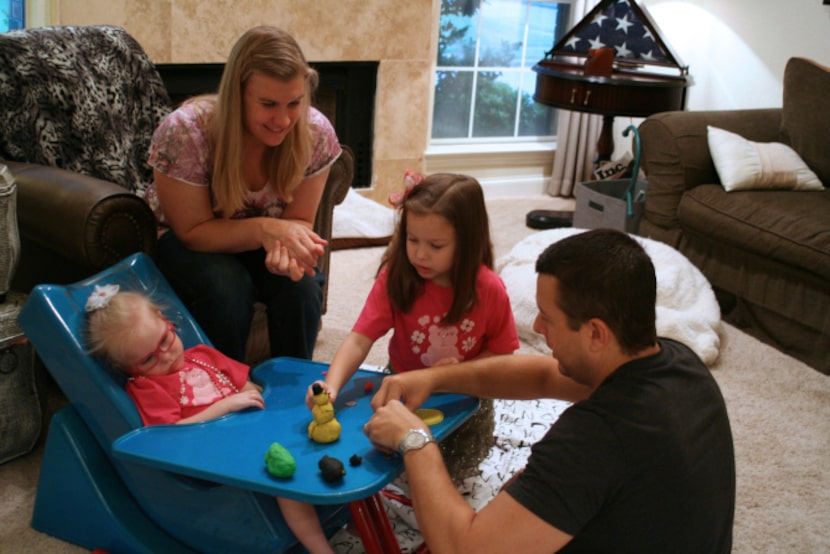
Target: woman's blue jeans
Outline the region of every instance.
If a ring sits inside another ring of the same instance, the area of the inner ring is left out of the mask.
[[[235,254],[197,252],[187,249],[170,230],[158,240],[158,266],[179,297],[216,348],[230,357],[244,362],[246,345],[254,312],[254,302],[259,301],[266,305],[271,354],[274,358],[283,355],[311,360],[322,314],[322,287],[325,277],[318,272],[315,277],[304,276],[299,282],[270,273],[264,266],[265,253],[263,249]]]

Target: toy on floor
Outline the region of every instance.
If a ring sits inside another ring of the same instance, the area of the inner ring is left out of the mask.
[[[296,462],[290,452],[278,442],[274,442],[269,448],[265,456],[265,462],[267,470],[271,475],[280,478],[288,478],[292,476],[296,470]]]
[[[330,401],[328,393],[317,383],[314,383],[312,387],[313,396],[315,405],[312,409],[313,421],[310,422],[308,428],[308,434],[311,439],[319,443],[328,443],[336,441],[339,437],[341,432],[341,425],[335,418],[334,408]]]

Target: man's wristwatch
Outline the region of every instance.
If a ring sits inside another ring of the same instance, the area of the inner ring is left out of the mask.
[[[402,456],[410,450],[416,450],[422,448],[427,444],[434,441],[432,435],[426,430],[419,428],[413,428],[408,431],[398,445],[397,450]]]

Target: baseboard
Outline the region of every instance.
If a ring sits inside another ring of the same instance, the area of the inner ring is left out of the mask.
[[[549,177],[529,176],[527,177],[495,178],[480,178],[479,181],[484,191],[485,199],[505,197],[528,196],[540,194],[544,194],[550,181]]]

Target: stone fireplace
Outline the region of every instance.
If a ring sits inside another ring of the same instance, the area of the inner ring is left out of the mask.
[[[312,103],[330,119],[341,142],[351,147],[355,156],[355,169],[354,188],[368,188],[372,180],[372,149],[375,98],[378,62],[361,61],[357,62],[310,62],[320,75],[319,86]],[[216,92],[224,65],[220,63],[169,63],[156,66],[175,105],[190,97],[198,94]]]
[[[362,0],[356,3],[337,0],[318,0],[302,2],[295,0],[64,0],[50,0],[53,11],[49,24],[62,25],[112,24],[124,27],[141,45],[156,64],[222,64],[235,41],[247,28],[262,24],[278,25],[291,33],[301,46],[307,59],[323,62],[368,62],[377,64],[377,79],[374,95],[371,152],[371,180],[355,180],[359,193],[386,205],[389,194],[402,188],[402,177],[406,169],[424,170],[431,118],[432,70],[435,58],[440,0],[390,3],[386,0]],[[335,119],[359,115],[364,109],[351,103],[368,99],[348,95],[348,111]]]

